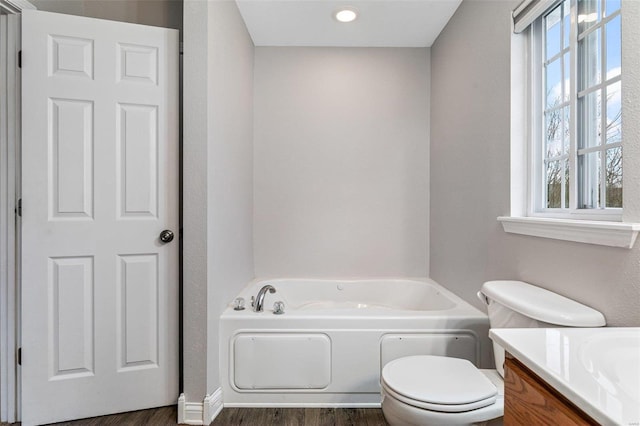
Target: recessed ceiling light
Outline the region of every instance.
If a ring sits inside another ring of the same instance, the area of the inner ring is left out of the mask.
[[[354,21],[356,19],[358,15],[356,10],[352,8],[342,8],[337,11],[334,14],[335,19],[340,22],[346,23]]]

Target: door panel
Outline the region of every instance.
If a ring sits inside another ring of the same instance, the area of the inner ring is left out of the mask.
[[[49,207],[50,219],[77,218],[93,219],[93,196],[93,105],[92,101],[80,100],[49,99],[49,126],[47,138],[49,142],[49,150],[50,154],[48,168],[50,172],[49,182],[52,186]]]
[[[118,111],[116,124],[118,140],[116,163],[118,181],[117,185],[120,219],[139,217],[157,217],[157,183],[158,178],[157,167],[158,147],[156,130],[158,122],[157,116],[158,110],[156,106],[148,105],[117,104]]]
[[[136,369],[157,367],[158,353],[158,329],[157,325],[158,311],[157,301],[158,289],[158,257],[153,255],[138,255],[120,256],[120,270],[118,286],[118,318],[121,325],[118,329],[118,339],[120,359],[119,369]]]
[[[22,271],[23,425],[39,424],[174,404],[178,395],[178,240],[164,245],[158,237],[163,228],[178,232],[178,35],[174,30],[35,11],[23,12],[23,170]]]
[[[52,355],[50,377],[55,380],[94,375],[94,329],[93,325],[94,309],[94,290],[93,257],[86,256],[73,258],[49,258],[50,314],[51,331],[49,335]]]

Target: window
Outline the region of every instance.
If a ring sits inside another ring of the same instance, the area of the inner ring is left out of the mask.
[[[640,200],[640,159],[634,155],[635,140],[629,137],[640,132],[640,122],[626,118],[623,129],[623,117],[633,117],[633,107],[622,111],[622,97],[632,100],[640,97],[640,76],[634,72],[623,74],[622,68],[640,61],[640,49],[634,48],[640,41],[633,24],[640,19],[640,2],[619,0],[524,0],[513,12],[513,32],[511,42],[511,195],[510,216],[497,217],[505,232],[547,238],[617,247],[632,248],[640,231],[640,205],[634,200]],[[626,186],[623,190],[623,152],[626,148],[629,154],[624,158]],[[623,213],[623,195],[627,202]]]
[[[531,214],[536,215],[606,220],[620,220],[622,211],[622,166],[621,77],[621,16],[619,0],[565,0],[557,3],[535,21],[531,29],[533,104],[531,137],[533,166],[531,179],[533,196]]]

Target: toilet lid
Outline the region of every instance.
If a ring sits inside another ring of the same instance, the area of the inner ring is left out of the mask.
[[[385,365],[382,372],[383,386],[408,403],[418,406],[427,405],[423,408],[449,412],[458,412],[481,408],[493,404],[497,397],[497,390],[494,384],[468,360],[456,358],[424,355],[407,357],[394,360]]]

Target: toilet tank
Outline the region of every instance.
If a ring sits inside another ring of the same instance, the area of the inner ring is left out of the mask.
[[[558,294],[521,281],[490,281],[483,284],[478,296],[487,306],[489,319],[491,328],[537,328],[560,327],[600,327],[606,325],[605,317],[599,311]],[[495,361],[498,372],[504,377],[504,349],[497,344],[493,343]]]

